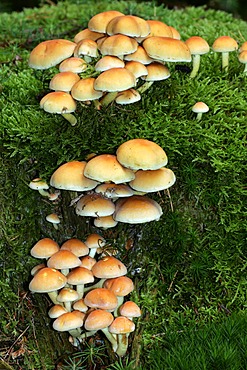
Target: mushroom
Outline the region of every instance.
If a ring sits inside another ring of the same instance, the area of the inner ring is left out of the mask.
[[[79,32],[74,36],[74,42],[77,43],[84,39],[90,39],[95,41],[105,36],[105,33],[97,32],[92,31],[87,28]]]
[[[135,171],[140,169],[147,170],[153,170],[158,169],[166,165],[168,160],[166,154],[162,148],[157,144],[149,140],[139,138],[141,139],[132,139],[125,142],[121,144],[118,148],[116,153],[117,159],[124,167],[129,168]]]
[[[129,334],[135,330],[135,325],[133,321],[124,316],[117,316],[111,324],[108,329],[110,333],[118,335],[117,336],[117,340],[118,344],[116,352],[117,355],[121,357],[125,355],[128,347],[128,338]]]
[[[91,290],[86,294],[84,298],[84,302],[87,306],[92,308],[99,309],[107,310],[111,312],[113,312],[117,306],[118,303],[116,295],[111,291],[109,289],[103,288],[96,288]]]
[[[91,77],[87,77],[89,78],[82,79],[77,82],[72,88],[71,93],[72,96],[75,100],[85,102],[89,102],[93,101],[97,109],[100,109],[100,105],[99,100],[103,95],[103,91],[98,91],[94,89],[95,78]]]
[[[70,238],[62,244],[60,249],[63,250],[68,250],[78,257],[82,257],[87,255],[89,253],[89,249],[87,245],[83,242],[80,240],[76,238]]]
[[[46,220],[51,223],[52,223],[53,227],[57,230],[58,230],[58,224],[61,222],[60,219],[57,214],[53,213],[50,214],[46,216]]]
[[[66,308],[60,304],[56,304],[50,308],[48,312],[48,316],[51,318],[55,319],[62,315],[63,314],[67,312]]]
[[[53,328],[58,331],[63,332],[67,331],[74,337],[78,337],[81,333],[81,329],[79,329],[83,326],[84,322],[85,314],[82,312],[78,311],[74,311],[65,313],[59,316],[53,323]]]
[[[122,304],[119,308],[119,312],[121,316],[124,316],[130,319],[131,320],[136,317],[140,317],[141,315],[141,311],[139,307],[135,302],[131,301],[126,301],[126,302]]]
[[[69,272],[69,269],[77,267],[81,265],[81,263],[80,259],[71,252],[68,250],[60,250],[54,254],[48,259],[47,264],[48,267],[57,269],[61,270],[62,274],[66,276]]]
[[[57,270],[53,268],[47,267],[43,267],[45,268],[40,269],[34,276],[29,285],[29,290],[34,293],[47,293],[50,298],[54,304],[60,304],[57,300],[58,292],[58,290],[62,288],[66,285],[67,281],[67,278],[61,273]]]
[[[106,29],[106,33],[111,36],[112,35],[121,34],[129,36],[133,38],[143,38],[147,36],[150,32],[150,27],[147,21],[137,16],[129,15],[121,15],[123,16],[114,17],[107,25]]]
[[[104,230],[115,227],[118,223],[119,222],[115,221],[112,215],[108,215],[110,216],[104,216],[95,218],[94,221],[94,226],[99,227],[97,228],[102,228]]]
[[[167,189],[175,183],[176,179],[174,172],[171,169],[164,167],[156,170],[139,170],[135,172],[135,179],[128,183],[135,190],[139,192],[147,193],[151,192],[155,192]]]
[[[42,196],[49,197],[50,195],[50,194],[47,190],[49,189],[49,185],[43,179],[39,178],[34,178],[29,184],[29,188],[31,188],[33,190],[37,190]]]
[[[59,91],[63,91],[69,93],[75,83],[79,81],[80,79],[79,75],[73,72],[69,71],[67,72],[61,72],[54,75],[50,81],[49,86],[50,89],[52,90]]]
[[[80,198],[76,205],[76,207],[75,211],[77,215],[82,216],[98,217],[111,215],[114,213],[115,209],[115,205],[111,200],[104,197],[100,194],[95,193],[91,193],[85,195]]]
[[[228,71],[229,63],[229,53],[238,49],[238,44],[236,41],[236,40],[229,36],[219,36],[214,42],[212,46],[212,49],[215,53],[216,52],[222,53],[222,70],[226,71],[227,72]]]
[[[81,57],[88,63],[90,63],[93,59],[98,57],[99,53],[98,52],[98,47],[97,42],[91,39],[82,39],[82,40],[78,42],[76,48],[75,46],[74,55],[76,57]]]
[[[106,242],[104,238],[100,235],[96,233],[93,233],[89,235],[85,241],[85,243],[90,250],[89,255],[89,256],[93,258],[95,256],[97,249],[101,247],[101,248],[105,246],[106,244]]]
[[[50,179],[50,185],[58,189],[64,190],[77,191],[83,192],[84,191],[88,191],[93,189],[97,186],[99,182],[95,181],[84,176],[84,170],[86,165],[86,161],[72,161],[65,163],[58,167],[52,175]]]
[[[95,32],[106,33],[106,28],[109,22],[115,17],[124,15],[124,14],[118,11],[114,10],[108,10],[110,11],[106,11],[98,13],[91,18],[88,23],[88,29]]]
[[[207,112],[209,111],[209,107],[203,102],[200,101],[200,102],[195,103],[192,108],[192,111],[195,113],[197,113],[197,120],[200,121],[202,117],[202,114]]]
[[[146,66],[146,67],[148,74],[146,75],[141,76],[141,79],[145,81],[145,83],[139,87],[138,87],[137,91],[142,94],[144,92],[156,81],[167,80],[170,76],[170,72],[166,66],[158,62],[153,62]]]
[[[96,181],[103,182],[112,182],[115,184],[119,184],[127,182],[133,180],[135,176],[133,171],[124,167],[117,159],[116,155],[107,154],[103,154],[93,157],[86,165],[84,171],[84,176]]]
[[[84,286],[85,284],[94,282],[94,277],[92,271],[84,267],[78,266],[80,267],[75,268],[71,271],[69,273],[67,276],[67,280],[68,284],[70,284],[76,287],[76,292],[77,290],[78,295],[77,299],[81,299],[83,297],[84,293]]]
[[[244,68],[243,73],[246,74],[247,74],[247,50],[244,50],[240,52],[238,56],[238,59],[240,63],[244,64]]]
[[[36,242],[35,244],[32,248],[30,252],[31,255],[35,258],[43,258],[47,259],[51,257],[54,253],[58,252],[60,248],[57,242],[50,238],[43,238]]]
[[[76,103],[69,93],[60,91],[54,91],[56,92],[51,92],[47,94],[41,99],[40,103],[40,107],[44,109],[46,112],[60,114],[73,126],[75,125],[77,121],[75,117],[71,113],[75,111],[76,109]]]
[[[85,61],[81,58],[75,57],[71,57],[66,59],[59,65],[59,71],[62,72],[68,72],[81,73],[87,69],[87,65]]]
[[[57,297],[57,301],[64,304],[65,309],[69,312],[71,311],[72,302],[77,300],[78,298],[79,300],[79,295],[77,291],[73,289],[68,287],[65,287],[61,289]],[[67,281],[68,283],[68,280]]]
[[[116,201],[116,209],[113,217],[116,221],[120,222],[133,224],[144,223],[152,221],[158,221],[163,213],[161,207],[156,201],[145,196],[138,195],[134,195],[134,196],[126,198],[122,198]]]
[[[193,63],[193,67],[190,76],[192,78],[194,78],[197,74],[199,70],[200,64],[200,56],[209,52],[210,48],[206,40],[199,36],[193,36],[191,37],[185,41],[186,45],[189,47],[192,57]]]

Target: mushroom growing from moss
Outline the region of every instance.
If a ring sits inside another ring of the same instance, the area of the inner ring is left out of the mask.
[[[205,103],[200,101],[200,102],[195,103],[192,108],[192,111],[197,114],[197,120],[200,121],[202,117],[202,114],[207,112],[209,111],[209,107]]]
[[[214,42],[212,46],[212,50],[215,52],[218,52],[222,54],[222,70],[226,71],[227,72],[228,71],[229,63],[229,52],[236,51],[238,48],[238,44],[236,40],[229,36],[219,36]]]
[[[189,48],[192,56],[193,66],[190,76],[192,78],[194,78],[197,74],[199,70],[200,65],[200,61],[201,55],[208,53],[210,50],[210,48],[206,40],[199,36],[193,36],[191,37],[185,41],[186,44]]]

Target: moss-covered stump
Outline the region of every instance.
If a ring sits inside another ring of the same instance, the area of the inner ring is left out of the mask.
[[[195,78],[190,78],[191,63],[168,64],[172,76],[164,81],[156,82],[142,94],[141,101],[123,106],[113,103],[99,111],[92,105],[79,104],[75,115],[78,121],[73,127],[60,115],[48,114],[39,108],[40,99],[49,91],[49,81],[57,70],[36,71],[29,68],[27,63],[30,52],[41,41],[57,38],[73,39],[76,33],[85,28],[90,18],[97,13],[111,9],[139,16],[145,19],[158,19],[176,28],[184,41],[195,34],[205,38],[211,47],[217,36],[230,35],[241,45],[247,34],[247,23],[223,12],[192,7],[178,10],[171,10],[149,3],[117,1],[77,2],[71,0],[17,13],[0,15],[0,124],[1,142],[0,184],[1,276],[0,282],[1,336],[1,368],[22,369],[111,368],[115,361],[119,368],[162,369],[195,368],[199,362],[203,369],[226,369],[237,370],[246,368],[246,296],[246,79],[243,65],[239,64],[237,51],[231,53],[228,72],[221,70],[221,56],[212,52],[202,55],[199,72]],[[115,358],[103,336],[98,335],[76,348],[69,344],[67,334],[60,335],[52,329],[50,320],[45,315],[50,305],[48,297],[30,294],[28,287],[31,267],[40,262],[30,256],[30,249],[36,241],[43,237],[52,237],[60,243],[71,237],[83,238],[91,232],[97,232],[88,218],[78,217],[70,205],[71,194],[62,191],[62,197],[53,203],[28,187],[29,182],[38,176],[49,182],[50,176],[60,164],[73,160],[85,160],[89,154],[115,153],[119,145],[127,140],[139,137],[154,141],[166,151],[169,160],[168,164],[178,179],[169,192],[154,193],[152,197],[162,206],[163,214],[159,221],[140,225],[118,224],[116,228],[102,231],[102,235],[114,249],[118,249],[118,257],[127,265],[130,277],[134,280],[135,289],[130,298],[142,308],[142,316],[136,323],[136,330],[130,337],[130,345],[126,356],[120,360]],[[198,101],[204,101],[210,108],[199,121],[191,108]],[[45,216],[55,211],[63,219],[57,230],[45,220]]]

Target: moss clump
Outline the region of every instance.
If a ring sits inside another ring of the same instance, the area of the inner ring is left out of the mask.
[[[37,369],[51,368],[62,353],[62,346],[53,352],[47,349],[51,345],[35,330],[42,327],[44,313],[49,303],[28,293],[29,270],[37,262],[28,254],[32,246],[41,236],[53,237],[60,242],[71,236],[83,236],[92,226],[88,223],[76,224],[73,208],[66,208],[70,201],[65,195],[63,203],[56,205],[58,211],[64,213],[64,223],[57,233],[44,219],[53,209],[52,205],[28,188],[29,181],[38,176],[47,180],[60,164],[74,159],[84,160],[89,153],[115,153],[117,147],[126,140],[141,137],[157,142],[168,153],[169,165],[176,175],[177,181],[169,196],[165,193],[153,196],[162,206],[164,213],[160,221],[142,226],[119,225],[114,231],[103,233],[108,242],[119,248],[119,255],[128,265],[129,271],[135,278],[136,288],[132,298],[144,309],[133,339],[130,358],[136,358],[136,366],[144,367],[144,361],[148,351],[150,368],[155,364],[155,348],[160,342],[166,345],[159,333],[176,332],[191,326],[202,327],[213,321],[218,324],[228,315],[244,310],[246,303],[245,291],[246,269],[246,144],[246,77],[235,53],[230,54],[230,65],[228,73],[222,73],[220,56],[210,53],[202,57],[200,71],[192,81],[184,68],[169,64],[171,76],[168,80],[154,84],[137,103],[123,107],[113,104],[99,111],[90,106],[79,106],[77,112],[78,124],[73,128],[60,116],[46,113],[38,107],[42,96],[49,91],[48,84],[56,69],[43,72],[31,70],[27,64],[29,53],[40,41],[58,37],[73,39],[74,35],[86,26],[90,17],[99,12],[115,8],[126,14],[134,14],[147,19],[158,19],[177,28],[184,40],[196,34],[202,36],[211,45],[216,37],[226,34],[235,38],[240,45],[247,30],[247,24],[223,12],[192,7],[175,11],[149,3],[99,1],[96,5],[88,1],[79,4],[73,1],[64,1],[54,5],[17,13],[0,15],[0,78],[1,84],[0,107],[1,191],[0,195],[1,213],[0,219],[1,237],[0,257],[3,264],[1,271],[1,323],[5,347],[10,347],[21,334],[28,339],[22,356],[16,360],[6,356],[11,366],[24,366]],[[210,109],[199,122],[190,109],[196,101],[204,101]],[[57,335],[48,327],[46,337]],[[27,350],[32,350],[35,355],[31,360]],[[38,315],[34,326],[32,314]],[[66,354],[74,351],[72,347],[68,347]],[[17,343],[11,351],[20,348]],[[45,360],[39,360],[46,353]]]

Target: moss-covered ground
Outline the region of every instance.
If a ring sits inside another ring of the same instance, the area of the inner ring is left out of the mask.
[[[76,114],[79,123],[73,127],[59,115],[48,114],[39,108],[40,98],[49,91],[48,83],[55,70],[42,72],[30,69],[27,64],[30,51],[41,41],[54,38],[66,38],[72,40],[75,34],[87,26],[88,20],[98,12],[114,9],[148,19],[158,19],[177,28],[184,40],[193,35],[201,35],[211,45],[216,37],[223,35],[233,36],[240,45],[247,37],[247,23],[223,12],[194,7],[172,11],[152,3],[120,1],[71,1],[16,13],[0,15],[0,146],[1,153],[0,178],[0,249],[1,369],[161,369],[238,370],[247,368],[246,341],[247,328],[246,319],[246,175],[247,165],[246,134],[246,78],[236,52],[231,53],[229,73],[221,71],[221,57],[211,52],[202,57],[200,72],[193,81],[185,69],[170,63],[171,78],[156,83],[143,94],[141,101],[131,105],[121,106],[114,103],[99,111],[92,106],[79,106]],[[47,316],[48,299],[40,295],[32,295],[28,290],[31,268],[39,262],[30,256],[30,248],[41,237],[54,237],[59,243],[71,236],[83,237],[94,229],[83,220],[74,225],[73,210],[68,216],[59,203],[56,210],[67,217],[57,231],[45,222],[45,215],[55,210],[54,206],[28,187],[29,181],[37,176],[47,180],[60,164],[73,159],[84,160],[89,153],[114,153],[121,142],[139,137],[155,141],[166,151],[169,160],[168,165],[176,174],[177,181],[170,191],[152,195],[161,204],[164,213],[159,222],[133,226],[123,224],[102,233],[109,243],[118,248],[118,257],[125,262],[136,287],[130,298],[142,307],[142,316],[137,322],[137,329],[130,338],[130,346],[126,357],[120,360],[113,357],[103,337],[97,336],[78,350],[69,344],[67,335],[55,333]],[[198,122],[190,108],[197,101],[204,101],[211,109]]]

